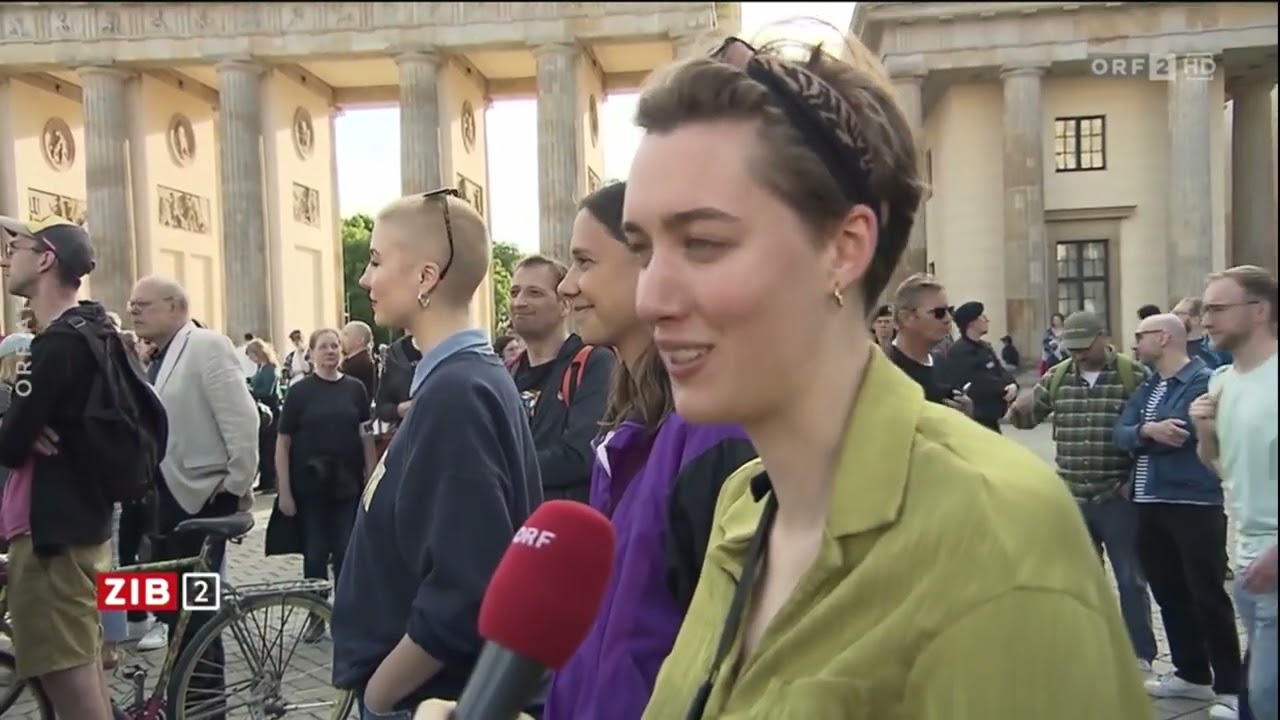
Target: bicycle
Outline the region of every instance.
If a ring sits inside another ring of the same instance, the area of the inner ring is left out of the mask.
[[[323,595],[331,588],[327,580],[298,580],[223,587],[221,608],[193,637],[185,650],[178,652],[193,611],[183,609],[178,615],[164,659],[149,695],[146,689],[149,670],[138,663],[121,669],[120,676],[132,683],[130,698],[113,700],[115,720],[197,720],[208,717],[246,717],[232,711],[243,708],[251,718],[280,718],[299,710],[304,717],[317,718],[313,711],[327,711],[319,718],[345,720],[356,703],[350,691],[334,691],[325,681],[325,700],[295,703],[285,697],[296,691],[283,683],[284,670],[297,647],[297,639],[285,660],[272,668],[265,655],[257,658],[245,648],[250,621],[256,612],[277,606],[300,611],[305,623],[315,618],[328,624],[332,610]],[[192,684],[205,653],[224,631],[230,631],[251,667],[250,701],[234,708],[230,703],[233,684],[227,676],[221,692],[202,701],[194,695],[203,691]],[[136,571],[211,572],[210,561],[213,542],[222,541],[239,544],[256,523],[251,513],[243,512],[224,517],[188,519],[175,526],[173,533],[201,532],[206,535],[198,556],[129,566],[121,569]],[[15,703],[22,689],[32,689],[41,719],[54,720],[51,705],[37,682],[29,682],[14,695]],[[282,622],[278,638],[283,651],[284,627]],[[9,708],[0,706],[0,716]],[[0,664],[7,662],[0,653]]]

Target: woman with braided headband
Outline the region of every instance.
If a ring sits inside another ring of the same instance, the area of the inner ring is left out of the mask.
[[[954,410],[925,402],[920,389],[872,346],[867,320],[902,253],[922,195],[916,145],[880,66],[859,46],[855,65],[815,50],[795,62],[731,38],[711,56],[676,64],[653,77],[638,100],[637,123],[646,131],[630,170],[623,220],[630,248],[646,263],[637,286],[637,312],[652,324],[679,414],[692,422],[741,424],[761,457],[742,467],[722,489],[702,575],[677,640],[659,675],[644,720],[822,718],[965,720],[1133,720],[1152,716],[1115,601],[1071,498],[1050,468],[1015,442],[993,435]]]

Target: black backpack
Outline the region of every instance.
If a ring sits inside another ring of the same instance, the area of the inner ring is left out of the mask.
[[[99,471],[103,481],[104,498],[111,502],[131,503],[148,497],[153,489],[167,445],[167,415],[159,398],[149,385],[136,358],[128,352],[118,334],[112,332],[103,337],[82,318],[72,317],[68,322],[85,340],[94,356],[99,371],[92,380],[84,415],[87,450],[92,456],[92,466]]]

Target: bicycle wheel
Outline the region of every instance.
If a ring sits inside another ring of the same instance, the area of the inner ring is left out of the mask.
[[[332,711],[329,716],[329,720],[347,720],[348,716],[352,714],[356,704],[356,698],[354,693],[349,690],[340,690],[334,703]]]
[[[52,704],[39,685],[17,678],[16,661],[12,653],[0,651],[0,716],[4,716],[13,710],[15,715],[22,714],[29,717],[33,712],[39,720],[55,720]]]
[[[167,690],[169,717],[175,720],[200,720],[211,717],[263,717],[318,720],[344,719],[355,699],[332,688],[330,681],[331,648],[324,639],[314,643],[302,643],[305,627],[314,618],[327,624],[332,610],[324,599],[312,593],[284,592],[241,598],[227,605],[194,636],[189,646],[177,660]],[[208,677],[210,662],[200,660],[219,637],[224,643],[223,690],[211,690],[209,681],[192,683],[197,676]],[[286,669],[296,657],[301,667],[301,678],[286,675]],[[273,610],[279,610],[282,617],[279,627],[266,630]],[[267,648],[245,647],[256,637],[267,642]],[[238,661],[232,647],[240,648]]]

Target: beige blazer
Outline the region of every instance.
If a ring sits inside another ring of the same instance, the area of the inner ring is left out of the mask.
[[[216,332],[187,323],[177,332],[165,354],[154,386],[167,412],[169,429],[166,455],[161,465],[163,476],[171,492],[183,509],[192,514],[197,513],[219,489],[244,497],[250,493],[258,468],[258,413],[233,346],[228,338]]]

